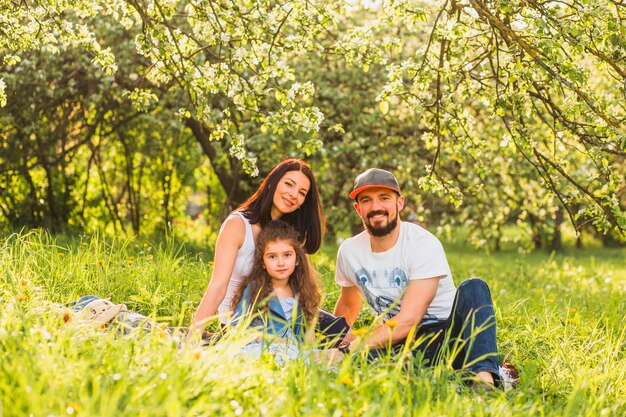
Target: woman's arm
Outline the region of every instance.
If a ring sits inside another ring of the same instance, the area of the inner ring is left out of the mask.
[[[193,318],[190,331],[202,331],[206,326],[208,319],[215,314],[227,291],[229,282],[233,271],[237,254],[244,242],[246,230],[243,220],[239,217],[233,217],[226,221],[219,234],[216,243],[214,258],[214,266],[211,279]]]

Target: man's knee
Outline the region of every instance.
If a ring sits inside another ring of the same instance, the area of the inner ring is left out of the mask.
[[[493,302],[489,288],[486,282],[479,278],[470,278],[459,285],[458,289],[457,300],[459,308],[468,314],[472,311],[475,312],[482,311],[486,308],[493,309]]]
[[[468,279],[464,281],[459,285],[457,290],[461,293],[466,293],[473,294],[477,293],[490,294],[490,290],[488,284],[480,278],[474,277]]]

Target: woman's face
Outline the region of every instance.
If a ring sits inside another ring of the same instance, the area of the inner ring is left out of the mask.
[[[287,171],[279,181],[273,196],[272,219],[275,220],[279,218],[284,214],[290,213],[298,209],[304,202],[311,186],[310,181],[306,175],[300,171]]]

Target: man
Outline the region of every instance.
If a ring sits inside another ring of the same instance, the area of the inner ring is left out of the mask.
[[[425,341],[416,348],[430,363],[434,362],[447,342],[446,335],[449,329],[451,340],[461,341],[463,348],[452,364],[457,368],[466,368],[474,374],[476,381],[492,386],[499,380],[494,313],[490,292],[485,282],[479,279],[466,280],[456,290],[441,242],[434,235],[417,225],[399,220],[405,201],[396,178],[389,171],[373,168],[362,173],[356,178],[350,198],[355,200],[354,206],[365,227],[365,231],[343,242],[338,253],[335,281],[342,287],[334,312],[335,316],[344,316],[350,326],[356,321],[364,295],[370,307],[387,322],[380,325],[367,337],[343,343],[339,348],[344,352],[364,348],[368,349],[370,358],[378,356],[390,344],[401,344],[410,336]]]

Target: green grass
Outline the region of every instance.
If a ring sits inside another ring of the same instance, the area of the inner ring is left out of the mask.
[[[562,255],[499,253],[489,255],[452,244],[447,253],[456,282],[479,275],[490,284],[496,307],[500,353],[521,369],[521,385],[513,391],[475,395],[464,388],[460,375],[444,365],[427,369],[402,367],[402,357],[367,365],[359,358],[342,363],[336,370],[299,360],[280,366],[270,357],[254,360],[236,354],[247,338],[235,331],[225,341],[206,349],[189,348],[179,351],[176,341],[159,332],[119,338],[112,333],[65,320],[58,306],[89,293],[127,304],[129,308],[172,325],[186,325],[206,286],[211,270],[209,249],[185,247],[171,240],[161,243],[94,237],[54,239],[39,231],[0,237],[0,416],[54,415],[117,416],[247,415],[328,416],[366,415],[472,416],[618,416],[626,414],[626,253],[624,249],[573,251]],[[330,245],[313,258],[324,280],[326,292],[325,306],[331,311],[339,291],[332,281],[336,246]]]

